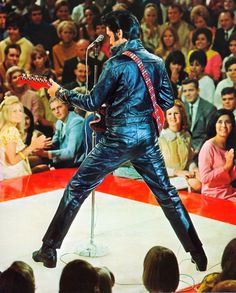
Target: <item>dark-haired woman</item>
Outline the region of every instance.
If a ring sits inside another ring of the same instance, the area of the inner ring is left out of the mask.
[[[200,150],[199,157],[199,166],[200,178],[202,185],[202,194],[212,197],[231,200],[232,201],[236,201],[236,188],[232,187],[231,182],[236,179],[236,167],[234,163],[235,136],[236,134],[235,118],[231,111],[224,109],[220,109],[215,112],[208,123],[207,130],[207,139]]]

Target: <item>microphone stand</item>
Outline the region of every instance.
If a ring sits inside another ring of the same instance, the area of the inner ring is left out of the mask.
[[[87,257],[100,257],[106,255],[108,252],[108,248],[105,246],[100,245],[96,245],[94,241],[95,218],[95,191],[94,189],[91,193],[92,200],[91,213],[91,222],[90,237],[90,241],[87,247],[84,247],[80,252],[79,250],[79,255]],[[95,57],[94,62],[94,86],[97,82],[98,78],[98,60],[99,48],[99,44],[96,43],[94,47],[94,53]],[[92,149],[95,147],[96,143],[96,132],[94,129],[92,132]],[[96,110],[93,114],[94,115],[94,119],[95,121],[96,114]]]

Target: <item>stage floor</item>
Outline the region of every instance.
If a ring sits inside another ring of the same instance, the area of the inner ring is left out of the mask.
[[[220,270],[220,259],[225,246],[236,234],[236,204],[228,201],[205,198],[201,195],[184,192],[180,192],[181,197],[192,218],[194,224],[202,241],[209,260],[208,270],[204,272],[198,272],[190,260],[190,255],[185,252],[160,208],[155,202],[151,193],[143,182],[120,178],[109,175],[95,192],[95,227],[94,242],[97,252],[104,248],[107,254],[101,257],[84,257],[79,254],[83,249],[89,247],[91,240],[91,196],[85,201],[73,223],[58,253],[58,263],[55,269],[47,269],[40,263],[35,263],[31,258],[32,252],[41,247],[41,240],[54,214],[63,193],[63,188],[75,170],[71,169],[61,169],[4,181],[0,183],[0,231],[1,235],[0,248],[0,271],[5,270],[14,260],[22,260],[31,265],[35,273],[37,293],[51,293],[58,292],[58,287],[60,275],[65,263],[77,258],[85,259],[95,266],[106,266],[114,273],[116,282],[112,293],[137,293],[146,292],[142,284],[142,267],[145,254],[152,246],[157,245],[167,246],[175,252],[177,256],[181,273],[179,290],[187,287],[191,287],[200,282],[206,274]],[[185,292],[194,292],[191,288]]]

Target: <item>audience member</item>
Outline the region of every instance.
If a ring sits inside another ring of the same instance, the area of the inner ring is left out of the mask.
[[[201,149],[199,155],[199,169],[202,186],[202,194],[212,197],[236,201],[236,188],[232,187],[232,183],[236,178],[236,167],[234,163],[235,140],[236,134],[235,117],[231,111],[224,109],[218,109],[212,116],[207,125],[206,140]]]
[[[17,66],[12,66],[7,70],[6,77],[6,85],[9,91],[5,92],[6,96],[13,95],[17,96],[22,104],[29,109],[32,113],[34,118],[34,122],[37,123],[40,121],[40,112],[43,106],[38,96],[35,91],[31,90],[27,84],[20,84],[18,81],[19,76],[26,72],[21,68]]]
[[[29,9],[29,19],[25,25],[24,28],[24,33],[29,39],[32,43],[35,46],[39,44],[42,45],[45,50],[49,52],[50,59],[52,60],[52,47],[59,41],[55,27],[51,24],[44,21],[43,16],[43,9],[41,6],[34,4]]]
[[[180,46],[181,50],[184,54],[186,56],[189,49],[189,36],[190,32],[193,28],[192,26],[183,20],[184,11],[181,5],[176,3],[173,3],[168,6],[168,8],[167,12],[169,21],[163,24],[161,28],[163,29],[167,27],[167,26],[171,26],[176,32],[178,36]]]
[[[6,30],[5,32],[6,26],[6,20],[8,12],[7,5],[1,5],[0,8],[0,41],[4,39],[6,36]]]
[[[215,28],[210,26],[209,27],[210,21],[210,17],[209,12],[206,6],[204,5],[197,5],[193,7],[190,13],[190,19],[192,24],[194,25],[195,29],[190,32],[190,48],[188,49],[193,49],[192,42],[192,38],[193,34],[197,29],[202,28],[206,28],[210,30],[212,32],[213,38],[214,39],[215,32]]]
[[[215,88],[215,84],[213,78],[209,76],[209,75],[205,73],[205,68],[207,64],[207,58],[206,53],[202,50],[196,50],[191,53],[189,60],[189,78],[198,80],[199,86],[199,96],[211,103],[214,104],[213,100],[214,98]]]
[[[178,264],[177,259],[173,251],[165,247],[159,246],[153,246],[147,253],[144,260],[143,269],[143,283],[148,292],[153,293],[169,292],[173,292],[177,289],[179,282],[179,268]]]
[[[35,291],[35,279],[33,271],[31,267],[26,263],[22,261],[14,261],[11,266],[1,273],[0,274],[0,292],[5,293],[34,293]]]
[[[79,39],[86,39],[90,41],[88,42],[92,42],[95,38],[96,34],[93,24],[93,22],[94,18],[99,16],[100,13],[99,10],[96,5],[90,5],[84,7],[84,18],[85,16],[84,22],[81,26],[80,24],[79,33]]]
[[[211,118],[212,113],[216,111],[216,107],[204,99],[199,96],[199,88],[198,81],[194,79],[187,79],[182,82],[182,89],[183,95],[185,99],[185,106],[192,136],[192,144],[196,157],[199,152],[201,146],[204,140],[206,133],[206,126],[208,122]]]
[[[2,167],[3,177],[5,179],[31,174],[31,170],[29,165],[28,156],[35,151],[39,149],[42,149],[50,144],[50,139],[46,139],[46,137],[42,135],[32,140],[30,145],[26,147],[23,142],[22,138],[24,131],[24,117],[23,106],[19,100],[16,96],[9,96],[4,98],[4,101],[0,105],[0,139],[2,144],[3,160],[1,163]]]
[[[176,99],[180,94],[181,93],[179,91],[183,80],[187,78],[188,75],[185,70],[186,63],[185,62],[185,58],[183,54],[180,50],[174,50],[168,55],[165,61],[166,69],[169,77],[172,84],[173,89],[176,95]]]
[[[236,238],[233,238],[226,246],[223,252],[223,254],[221,260],[221,265],[222,271],[219,273],[212,273],[206,276],[201,283],[199,288],[198,289],[198,293],[205,292],[212,292],[212,289],[212,288],[218,284],[223,281],[230,280],[236,280]]]
[[[113,273],[106,267],[95,267],[95,269],[98,274],[99,279],[98,286],[98,291],[96,292],[103,293],[112,293],[112,287],[114,286],[115,282],[115,278]]]
[[[68,105],[56,98],[51,98],[49,102],[51,110],[57,119],[56,126],[56,130],[54,135],[52,139],[52,145],[51,150],[39,150],[36,154],[51,161],[51,165],[56,168],[73,167],[78,166],[82,161],[84,157],[83,144],[82,130],[84,119],[79,115],[68,109]]]
[[[221,91],[222,103],[222,107],[225,109],[232,111],[233,115],[234,114],[236,120],[236,91],[234,87],[226,87]]]
[[[71,16],[73,21],[79,26],[85,22],[84,10],[86,6],[94,5],[94,1],[92,0],[86,0],[84,1],[73,8]]]
[[[158,23],[158,10],[157,6],[153,3],[148,3],[144,8],[143,16],[140,27],[141,27],[141,36],[144,47],[152,52],[154,52],[156,48],[157,48],[159,44],[160,34],[160,27]]]
[[[77,54],[77,45],[74,39],[76,37],[77,31],[76,25],[73,22],[69,21],[61,21],[57,28],[58,37],[60,38],[60,42],[53,46],[52,50],[53,58],[53,66],[55,70],[58,80],[61,81],[62,77],[62,73],[65,60],[67,60],[76,56]]]
[[[214,104],[218,109],[222,108],[221,91],[226,87],[235,87],[236,89],[236,57],[231,57],[225,64],[225,66],[227,78],[226,78],[222,80],[217,84],[214,96]]]
[[[33,140],[37,137],[38,137],[43,134],[35,128],[32,112],[25,107],[24,108],[25,119],[24,132],[22,138],[23,141],[26,146],[29,146]],[[30,166],[32,174],[44,171],[50,170],[47,164],[45,164],[40,157],[35,154],[32,154],[28,156]]]
[[[234,14],[232,11],[226,10],[222,10],[219,16],[220,27],[216,31],[214,40],[213,45],[213,50],[216,50],[221,55],[222,59],[223,59],[230,54],[229,46],[228,45],[229,39],[232,33],[236,32],[236,27],[234,18]]]
[[[205,73],[209,75],[216,81],[220,80],[221,71],[222,59],[219,53],[218,52],[211,49],[212,41],[212,31],[206,28],[201,28],[196,30],[193,34],[192,40],[194,48],[197,50],[202,50],[206,53],[207,59],[207,63],[205,69]],[[188,63],[187,68],[187,72],[189,72],[189,58],[192,53],[192,49],[188,54],[187,63]]]
[[[70,262],[66,264],[66,265],[62,271],[59,284],[59,293],[70,293],[74,292],[89,293],[96,293],[97,291],[98,286],[99,282],[99,278],[98,274],[95,269],[91,264],[84,260],[80,260],[78,259]]]
[[[193,161],[194,154],[191,147],[191,135],[188,130],[188,125],[187,116],[184,105],[180,100],[175,100],[173,108],[168,109],[165,113],[165,123],[164,128],[161,133],[159,139],[160,148],[162,152],[169,177],[183,177],[186,179],[187,185],[189,185],[194,192],[200,192],[201,188],[201,184],[199,178],[199,173],[196,165]]]
[[[50,68],[50,64],[49,57],[46,51],[42,45],[39,44],[35,46],[34,47],[31,54],[30,71],[31,74],[40,75],[45,75],[45,72],[48,73],[48,70],[53,70]]]
[[[80,39],[79,41],[78,39],[76,50],[76,57],[71,58],[65,61],[62,74],[62,84],[66,84],[74,81],[75,79],[75,77],[73,73],[79,61],[82,60],[84,61],[86,58],[86,51],[89,45],[90,44],[88,40],[84,39]]]
[[[226,78],[226,76],[225,63],[232,57],[236,57],[236,32],[232,33],[229,39],[228,44],[229,49],[230,53],[230,55],[226,56],[223,61],[221,72],[222,72],[222,78]]]
[[[10,44],[6,46],[4,50],[4,58],[2,63],[0,63],[0,78],[2,82],[2,86],[3,92],[7,92],[5,91],[7,90],[5,85],[6,79],[6,72],[11,66],[18,65],[20,57],[21,51],[21,49],[19,45],[17,44]]]
[[[165,27],[167,28],[163,29],[160,35],[160,41],[159,45],[156,49],[154,53],[163,59],[166,60],[167,56],[172,52],[180,49],[179,41],[178,40],[178,36],[174,29],[170,27]]]
[[[7,45],[12,44],[17,44],[21,47],[21,52],[20,56],[19,63],[18,65],[27,71],[29,70],[30,62],[30,55],[32,51],[33,47],[33,45],[29,40],[22,36],[23,26],[23,21],[21,16],[14,12],[12,12],[7,16],[6,25],[6,30],[8,34],[8,37],[1,41],[0,44],[0,60],[4,60],[4,50]]]
[[[52,22],[52,24],[57,30],[58,25],[63,21],[72,21],[72,19],[70,13],[70,3],[66,0],[56,0],[55,5],[55,21]]]

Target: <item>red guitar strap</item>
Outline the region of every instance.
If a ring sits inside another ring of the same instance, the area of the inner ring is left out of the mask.
[[[121,54],[128,56],[129,57],[136,63],[140,70],[143,78],[145,82],[149,92],[153,106],[154,111],[153,112],[152,114],[154,119],[155,119],[158,131],[159,135],[163,127],[164,121],[164,114],[162,110],[158,104],[157,105],[156,97],[152,82],[147,71],[146,70],[141,60],[137,55],[130,51],[126,51]]]

